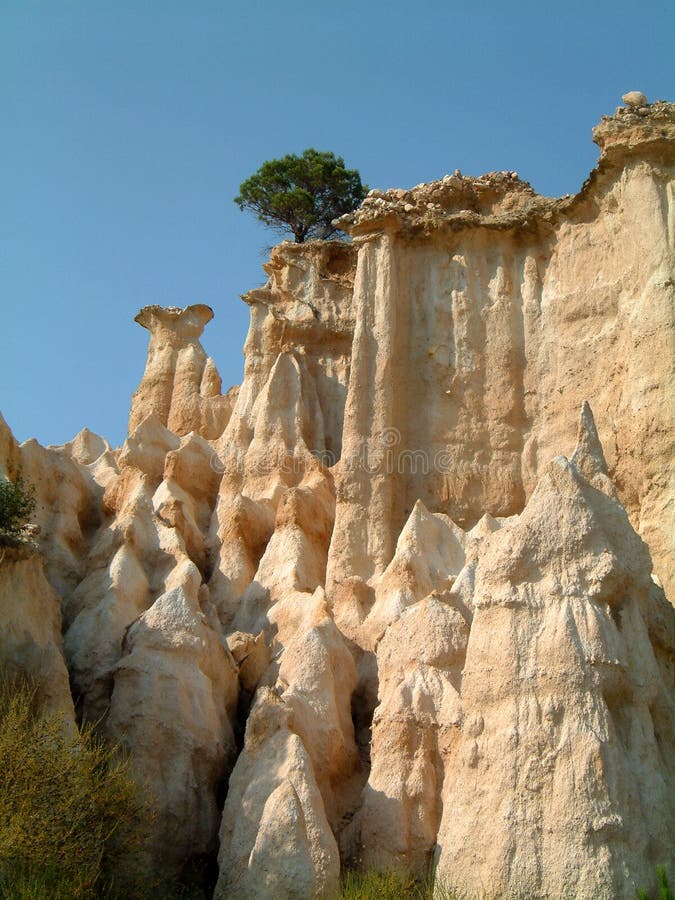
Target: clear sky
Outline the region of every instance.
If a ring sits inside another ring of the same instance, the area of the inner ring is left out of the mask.
[[[613,113],[624,91],[639,89],[651,99],[673,99],[674,30],[672,5],[654,0],[501,2],[415,0],[0,0],[0,409],[20,441],[34,435],[44,444],[67,442],[84,424],[117,445],[124,439],[130,399],[143,371],[148,334],[132,321],[144,304],[183,305],[198,302],[212,306],[217,316],[205,331],[204,344],[217,363],[225,388],[240,381],[248,312],[238,295],[264,282],[264,250],[278,239],[232,203],[240,182],[266,160],[311,146],[341,154],[372,188],[409,187],[459,169],[471,176],[498,169],[516,170],[540,192],[554,196],[577,191],[598,157],[590,130],[603,113]]]

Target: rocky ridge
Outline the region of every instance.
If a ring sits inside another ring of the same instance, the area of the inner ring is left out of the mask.
[[[6,556],[0,567],[1,661],[30,670],[56,707],[77,713],[132,750],[138,776],[150,785],[158,812],[152,854],[157,868],[176,869],[203,853],[219,856],[218,897],[333,897],[344,865],[435,869],[437,880],[471,897],[630,897],[653,882],[654,864],[667,863],[675,834],[674,662],[673,499],[672,481],[675,350],[671,234],[674,107],[660,102],[606,116],[593,133],[603,152],[597,168],[576,197],[541,198],[512,172],[467,178],[459,173],[409,191],[372,192],[358,211],[340,221],[354,243],[283,244],[271,251],[267,285],[244,296],[252,311],[243,384],[226,394],[198,339],[213,312],[203,304],[174,310],[147,306],[136,319],[150,331],[149,361],[132,405],[128,440],[117,450],[86,429],[64,447],[18,446],[0,419],[0,468],[11,477],[19,470],[36,486],[40,552]]]
[[[418,235],[426,237],[433,231],[456,230],[479,225],[492,228],[530,227],[556,221],[585,197],[585,186],[579,194],[554,199],[539,195],[513,171],[492,172],[476,177],[465,176],[458,169],[439,180],[420,184],[410,189],[371,190],[360,207],[336,220],[334,224],[355,237],[367,234],[381,227],[403,231],[412,237]],[[591,181],[610,167],[616,155],[622,166],[635,148],[643,156],[646,149],[663,153],[667,162],[669,155],[668,147],[675,137],[675,123],[672,104],[661,100],[643,107],[618,107],[614,116],[604,116],[593,132],[593,138],[603,152],[598,168],[591,176]]]

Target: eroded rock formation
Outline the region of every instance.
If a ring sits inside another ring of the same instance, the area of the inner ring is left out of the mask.
[[[216,438],[222,433],[231,412],[232,396],[221,396],[221,380],[213,360],[206,355],[199,342],[204,327],[213,317],[213,311],[206,305],[198,304],[184,308],[150,306],[143,308],[135,318],[138,323],[149,330],[151,335],[146,369],[138,389],[133,398],[129,421],[129,434],[151,413],[178,436],[194,431],[205,438]]]
[[[69,707],[68,672],[78,714],[132,751],[136,771],[152,792],[157,811],[153,859],[165,871],[207,854],[219,860],[218,897],[333,897],[344,865],[428,871],[464,896],[626,898],[652,883],[655,864],[668,863],[675,836],[674,700],[675,640],[672,479],[675,360],[672,234],[673,106],[657,103],[622,110],[596,127],[600,164],[575,197],[542,198],[512,172],[470,178],[457,174],[409,190],[373,191],[359,210],[341,221],[353,243],[281,244],[271,252],[267,285],[244,296],[252,311],[243,384],[227,393],[198,340],[212,310],[146,307],[136,319],[151,332],[146,371],[132,402],[129,436],[118,450],[85,430],[63,447],[18,446],[0,419],[0,465],[11,478],[20,470],[36,486],[40,549],[0,564],[1,661],[33,671],[55,705]]]
[[[493,173],[474,180],[457,174],[409,191],[372,192],[358,211],[344,221],[359,249],[354,298],[356,324],[343,440],[342,477],[329,564],[329,584],[356,575],[369,579],[387,566],[401,528],[417,498],[464,526],[472,526],[485,512],[501,517],[521,511],[551,457],[568,447],[580,403],[591,396],[610,468],[634,525],[649,543],[658,575],[673,593],[675,513],[667,471],[673,455],[675,343],[673,336],[672,164],[673,112],[669,104],[654,104],[644,116],[629,112],[602,120],[593,135],[604,151],[599,164],[578,195],[555,200],[538,196],[513,173]],[[363,468],[362,459],[386,461],[375,479]]]
[[[649,576],[651,566],[647,548],[631,527],[606,471],[591,416],[586,406],[578,447],[571,460],[557,456],[544,471],[523,513],[486,538],[480,552],[475,577],[472,620],[461,683],[462,733],[443,785],[443,814],[438,833],[438,875],[474,896],[489,879],[495,894],[527,898],[536,895],[612,897],[628,895],[628,885],[646,884],[654,856],[667,860],[675,815],[671,735],[674,707],[671,685],[661,672],[649,638],[644,611],[666,603]]]

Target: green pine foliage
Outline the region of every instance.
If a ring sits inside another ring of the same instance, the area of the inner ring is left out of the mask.
[[[35,507],[34,488],[25,482],[20,472],[15,481],[0,477],[0,536],[17,537],[21,535],[22,528],[27,522]]]
[[[255,213],[260,221],[283,232],[292,233],[296,242],[301,243],[308,239],[328,239],[337,233],[331,222],[336,218],[355,209],[367,195],[368,187],[362,184],[358,171],[346,169],[342,158],[330,152],[321,152],[309,147],[301,156],[293,154],[263,163],[259,170],[241,184],[235,202],[242,210],[247,209]]]

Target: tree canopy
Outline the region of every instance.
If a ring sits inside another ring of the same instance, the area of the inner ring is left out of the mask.
[[[20,535],[25,524],[35,508],[34,487],[25,482],[20,472],[17,479],[13,481],[0,477],[0,536],[6,536],[15,537]]]
[[[298,243],[314,238],[324,239],[332,237],[336,232],[332,220],[356,208],[364,198],[369,188],[362,184],[358,171],[345,168],[343,159],[330,152],[321,152],[309,147],[301,156],[293,154],[263,163],[256,173],[242,183],[235,201],[240,208],[253,211],[261,222],[285,232],[291,232]]]

